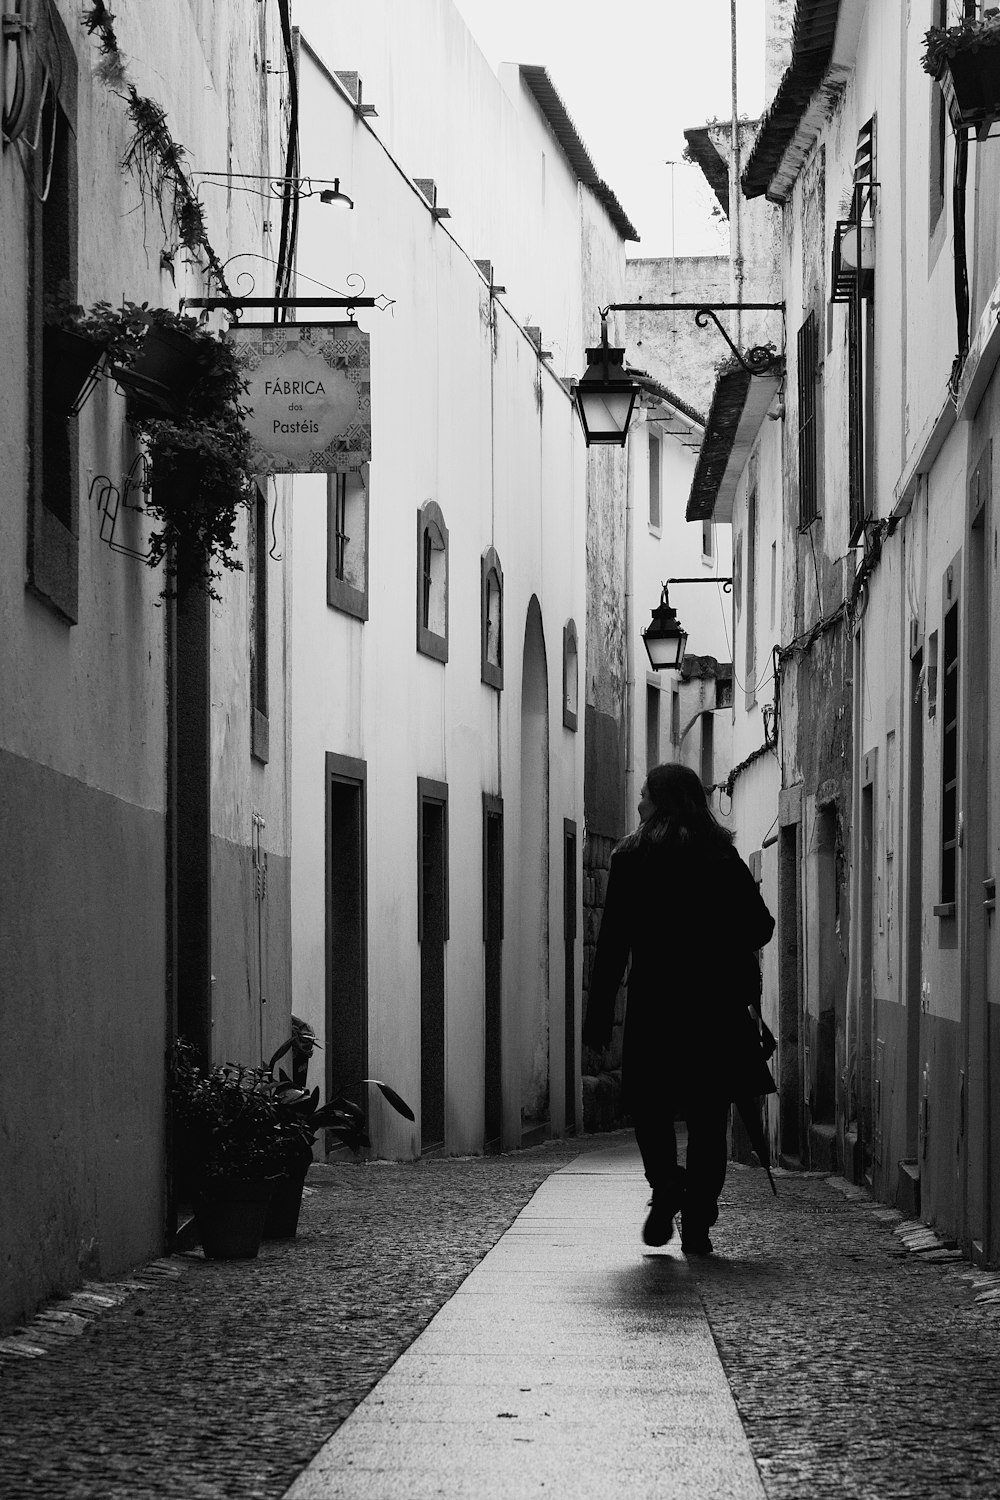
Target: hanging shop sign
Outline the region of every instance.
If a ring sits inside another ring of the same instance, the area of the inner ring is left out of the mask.
[[[320,325],[289,324],[235,325],[225,335],[235,350],[247,389],[242,402],[250,410],[243,422],[252,440],[256,468],[265,473],[340,472],[356,471],[371,458],[369,335],[352,322]]]

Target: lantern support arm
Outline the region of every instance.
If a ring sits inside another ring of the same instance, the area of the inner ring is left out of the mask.
[[[764,375],[772,371],[780,356],[772,344],[753,346],[744,352],[740,351],[724,328],[717,314],[721,311],[785,311],[785,302],[650,303],[640,302],[611,304],[599,309],[603,331],[609,313],[613,311],[622,312],[632,311],[693,313],[696,326],[703,329],[710,320],[716,327],[741,367],[750,375]]]
[[[721,584],[724,593],[731,593],[733,584],[732,577],[708,576],[693,578],[668,578],[663,586],[674,584],[705,584],[710,583]]]

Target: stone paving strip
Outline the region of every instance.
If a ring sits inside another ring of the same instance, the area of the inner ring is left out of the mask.
[[[638,1236],[648,1194],[636,1149],[589,1153],[547,1180],[497,1244],[288,1491],[287,1500],[477,1500],[527,1500],[531,1497],[655,1496],[663,1500],[764,1500],[764,1492],[690,1272],[676,1240],[664,1251],[646,1251]]]

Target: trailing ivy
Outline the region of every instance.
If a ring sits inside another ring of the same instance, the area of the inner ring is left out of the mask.
[[[187,151],[173,139],[164,109],[154,100],[140,94],[129,76],[125,57],[119,48],[113,17],[103,0],[92,0],[81,16],[85,29],[96,40],[101,56],[94,73],[125,105],[134,133],[120,165],[134,177],[142,194],[156,204],[166,234],[172,230],[180,244],[193,254],[203,253],[208,263],[209,272],[223,295],[230,295],[221,262],[207,235],[203,207],[185,169]],[[164,210],[164,194],[169,192],[169,215]]]

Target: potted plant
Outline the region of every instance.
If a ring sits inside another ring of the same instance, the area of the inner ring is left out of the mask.
[[[196,587],[219,599],[212,582],[219,576],[217,565],[230,571],[243,568],[236,554],[236,526],[239,510],[247,508],[255,486],[249,437],[243,425],[245,383],[237,366],[233,348],[185,314],[126,301],[118,309],[100,301],[88,310],[65,302],[52,321],[95,348],[100,342],[109,374],[127,396],[127,423],[145,447],[143,491],[147,510],[160,525],[150,537],[148,565],[163,565],[169,580],[164,596]]]
[[[197,1230],[207,1258],[252,1258],[257,1255],[272,1187],[285,1165],[289,1148],[289,1123],[279,1113],[270,1076],[265,1070],[226,1064],[206,1069],[198,1064],[191,1044],[180,1039],[174,1046],[170,1076],[170,1089],[179,1176],[191,1193]]]
[[[46,296],[43,319],[43,402],[48,408],[64,416],[79,413],[96,385],[99,365],[102,357],[127,357],[131,346],[137,347],[136,330],[106,302],[99,302],[88,310],[76,304],[64,289],[59,294]]]
[[[981,17],[965,17],[956,25],[949,27],[932,27],[925,34],[925,50],[921,66],[941,84],[953,125],[957,128],[972,126],[986,128],[1000,116],[1000,8],[991,8]]]
[[[202,331],[193,319],[173,314],[166,309],[146,309],[147,319],[140,345],[128,362],[112,365],[112,373],[127,395],[130,422],[161,418],[178,419],[185,412],[195,385],[214,361],[216,340]]]
[[[296,1058],[306,1048],[308,1056],[319,1043],[311,1029],[293,1017],[293,1035],[275,1052],[268,1065],[268,1075],[273,1081],[273,1098],[282,1130],[285,1158],[284,1170],[274,1189],[266,1214],[264,1229],[264,1238],[288,1238],[296,1233],[305,1179],[319,1132],[324,1129],[355,1153],[371,1144],[367,1131],[367,1119],[361,1105],[340,1095],[322,1105],[318,1086],[310,1091],[279,1069],[275,1079],[274,1071],[279,1061],[291,1051]],[[396,1112],[411,1122],[415,1119],[412,1110],[396,1091],[380,1080],[364,1079],[360,1084],[375,1086]]]

